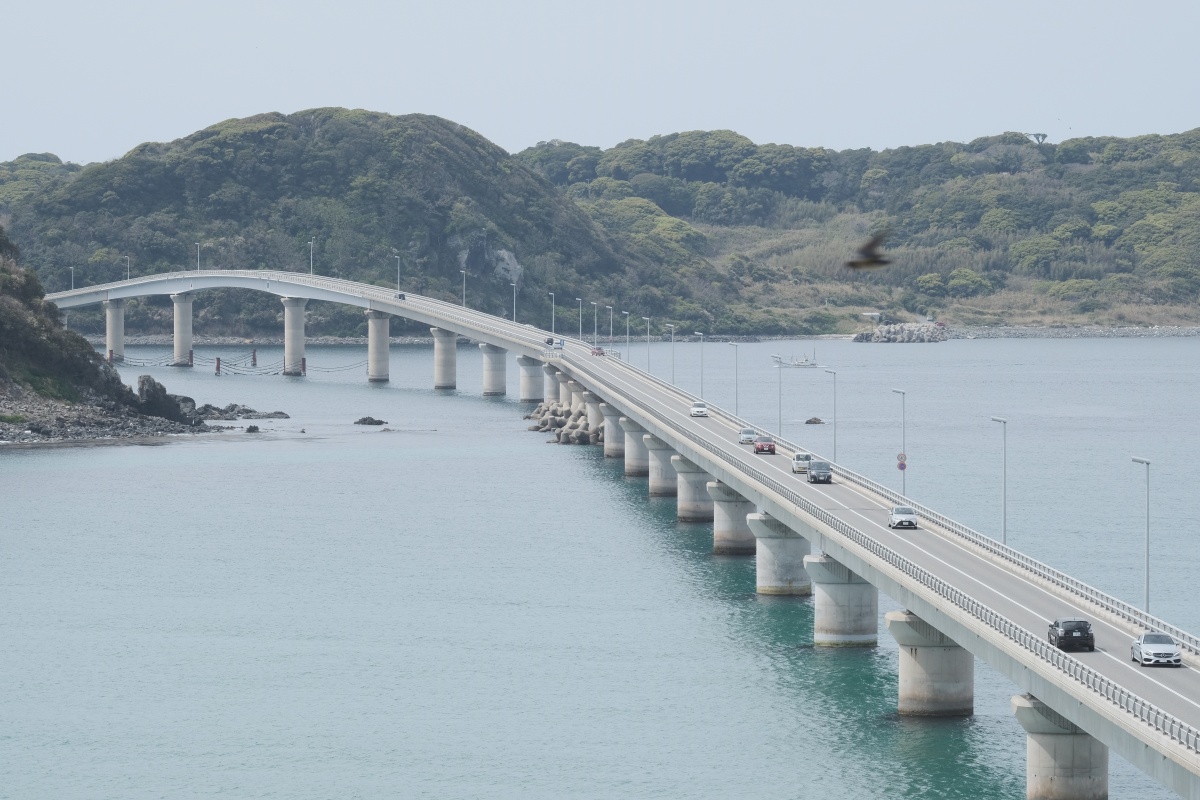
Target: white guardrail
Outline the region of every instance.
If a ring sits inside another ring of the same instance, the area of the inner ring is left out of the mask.
[[[680,436],[746,475],[901,572],[1065,674],[1191,751],[1200,753],[1200,731],[1141,698],[1046,641],[1040,636],[1020,626],[869,536],[848,525],[778,481],[755,468],[735,459],[722,449],[670,420],[662,418],[645,403],[629,398]],[[849,471],[838,469],[838,474],[856,483],[860,480],[871,490],[878,485]],[[629,368],[683,396],[692,396],[635,367]],[[719,414],[746,426],[751,425],[723,411]],[[882,490],[885,494],[907,503],[900,495]],[[989,542],[993,541],[972,531],[973,535]],[[998,545],[998,550],[1012,550]]]

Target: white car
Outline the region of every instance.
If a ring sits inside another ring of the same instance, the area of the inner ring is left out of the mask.
[[[753,444],[754,440],[758,436],[758,432],[753,428],[742,428],[739,434],[739,444]]]
[[[1133,640],[1131,647],[1131,659],[1142,665],[1150,665],[1161,664],[1173,666],[1182,666],[1181,648],[1171,636],[1162,633],[1148,632],[1142,634]]]
[[[690,416],[695,417],[708,417],[708,411],[706,403],[700,401],[696,401],[692,403],[690,411]]]
[[[918,520],[917,513],[911,507],[901,506],[895,506],[889,511],[888,527],[893,529],[903,527],[915,529],[918,527]]]
[[[796,452],[793,456],[791,463],[791,471],[794,473],[807,473],[809,465],[813,456],[809,453]]]

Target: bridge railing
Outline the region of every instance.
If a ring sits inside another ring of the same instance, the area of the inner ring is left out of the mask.
[[[671,429],[679,436],[746,476],[863,549],[1003,636],[1137,718],[1154,730],[1183,745],[1191,751],[1200,753],[1200,731],[1138,696],[1049,643],[1042,637],[1022,627],[871,537],[842,521],[767,474],[732,457],[728,452],[671,420],[659,416],[650,405],[629,396],[630,401]],[[569,357],[569,361],[586,371],[585,364]]]
[[[908,498],[873,480],[813,453],[824,460],[830,461],[834,475],[886,499],[890,504],[911,506],[918,515],[950,533],[1030,573],[1047,582],[1099,607],[1112,615],[1145,629],[1167,633],[1179,641],[1182,647],[1194,654],[1200,655],[1200,637],[1195,635],[1090,585]],[[628,362],[626,366],[651,382],[689,402],[701,399]],[[709,404],[709,415],[721,418],[736,427],[752,427],[765,430],[717,406]],[[813,452],[775,432],[774,437],[784,448],[800,452]]]

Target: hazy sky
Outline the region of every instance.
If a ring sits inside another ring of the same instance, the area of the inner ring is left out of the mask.
[[[509,0],[505,3],[450,0],[235,2],[13,1],[2,8],[0,47],[5,67],[0,118],[0,162],[27,152],[54,152],[65,160],[85,162],[117,158],[141,142],[172,140],[228,118],[329,106],[439,115],[468,126],[511,152],[554,138],[607,147],[626,139],[692,129],[733,129],[755,140],[840,149],[960,141],[1010,130],[1047,133],[1053,142],[1074,136],[1179,132],[1200,126],[1197,82],[1200,78],[1200,3],[1190,0],[1159,2],[1071,1],[948,2],[759,0],[667,2]]]

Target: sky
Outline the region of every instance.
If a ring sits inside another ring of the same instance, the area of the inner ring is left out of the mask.
[[[676,131],[732,129],[755,141],[845,149],[964,141],[1008,131],[1046,133],[1052,143],[1077,136],[1173,133],[1199,127],[1200,5],[1192,0],[1134,3],[1109,0],[1013,0],[1009,2],[744,0],[669,2],[510,0],[506,3],[459,0],[197,2],[60,0],[12,1],[1,10],[5,71],[0,99],[0,162],[28,152],[49,152],[79,164],[118,158],[142,142],[174,140],[229,118],[330,106],[442,116],[471,128],[512,153],[553,138],[601,147]]]

